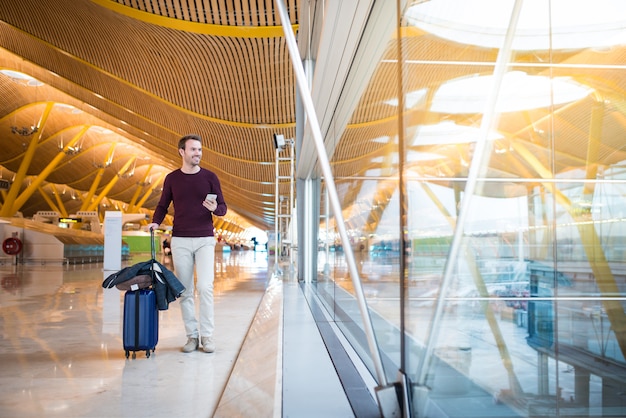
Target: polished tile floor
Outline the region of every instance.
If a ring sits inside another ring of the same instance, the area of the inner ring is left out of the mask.
[[[113,272],[103,271],[103,264],[57,265],[0,265],[0,418],[27,417],[210,417],[220,418],[247,417],[345,418],[355,415],[301,287],[292,269],[276,269],[266,252],[223,252],[217,251],[215,270],[216,353],[208,354],[201,351],[182,353],[179,348],[186,342],[178,301],[171,303],[168,310],[159,312],[159,341],[155,351],[149,358],[139,351],[136,358],[126,358],[122,342],[123,293],[115,289],[102,289],[102,280]],[[123,266],[147,260],[149,255],[136,255]],[[171,267],[166,259],[160,259],[165,265]],[[362,417],[378,416],[370,412]]]
[[[108,273],[102,270],[102,263],[70,266],[37,265],[31,266],[0,265],[0,417],[207,417],[215,415],[227,383],[233,385],[231,373],[268,287],[268,261],[265,252],[217,253],[215,290],[216,314],[216,353],[206,354],[201,351],[185,354],[179,350],[186,340],[178,302],[173,302],[167,311],[159,311],[159,341],[155,353],[149,358],[139,352],[136,359],[126,359],[121,340],[123,293],[115,289],[102,289],[101,282]],[[263,402],[270,403],[267,416],[276,415],[274,398],[264,397]],[[224,407],[222,416],[249,416],[243,413]],[[148,256],[136,256],[129,264],[145,260]],[[279,344],[276,338],[270,346]],[[277,368],[276,360],[270,367]]]

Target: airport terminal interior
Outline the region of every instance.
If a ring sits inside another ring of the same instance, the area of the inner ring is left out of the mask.
[[[2,0],[0,8],[0,417],[376,417],[463,418],[626,417],[626,2],[620,0],[224,0]],[[122,341],[125,292],[102,284],[112,273],[152,258],[176,275],[172,259],[162,244],[172,238],[173,206],[154,235],[147,232],[167,174],[181,167],[178,140],[189,133],[202,138],[201,166],[217,174],[228,210],[225,216],[214,216],[216,352],[180,352],[186,338],[177,299],[157,311],[159,341],[154,351],[125,353]]]

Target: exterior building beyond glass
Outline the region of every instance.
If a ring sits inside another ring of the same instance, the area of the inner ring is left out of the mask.
[[[625,1],[575,1],[434,0],[409,4],[402,9],[401,25],[390,41],[361,100],[387,117],[372,121],[366,112],[354,113],[344,135],[362,138],[359,176],[344,176],[341,143],[331,160],[346,222],[387,379],[398,381],[398,370],[407,377],[412,417],[537,417],[626,416],[626,13]],[[349,340],[368,365],[372,365],[349,274],[333,222],[321,223],[317,291]],[[397,87],[395,97],[381,95],[380,83]]]

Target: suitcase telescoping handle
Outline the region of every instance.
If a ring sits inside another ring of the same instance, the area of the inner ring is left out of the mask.
[[[150,231],[151,247],[151,258],[154,259],[156,258],[156,254],[154,240],[154,228],[152,227],[150,227]]]
[[[155,239],[154,232],[154,228],[151,227],[150,230],[151,251],[151,256],[152,264],[156,260]],[[152,280],[153,285],[155,281],[155,278],[154,263],[150,267],[150,273]]]

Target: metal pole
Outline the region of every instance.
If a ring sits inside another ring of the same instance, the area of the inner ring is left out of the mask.
[[[281,273],[279,265],[279,222],[280,218],[279,211],[279,158],[280,148],[276,148],[275,155],[275,256],[275,260],[274,271],[279,274]]]
[[[297,227],[293,225],[294,203],[294,194],[295,172],[294,153],[295,155],[295,141],[291,139],[290,143],[290,196],[289,217],[290,239],[290,249],[289,253],[290,265],[290,270],[293,271],[293,260],[294,238],[294,228]]]
[[[302,100],[308,117],[319,161],[327,186],[327,190],[333,209],[343,246],[345,255],[363,322],[364,328],[379,384],[386,387],[388,383],[384,372],[382,362],[375,338],[371,321],[354,256],[347,233],[337,192],[332,172],[324,144],[320,128],[302,64],[299,60],[298,47],[292,30],[287,12],[282,0],[276,0],[276,4],[280,14],[281,21],[299,89],[302,96]]]
[[[329,237],[330,230],[329,226],[330,210],[330,205],[327,190],[324,197],[325,203],[324,212],[325,210],[325,230],[326,234],[325,239],[325,245],[324,245],[326,261],[324,267],[324,274],[330,276],[330,263],[329,256],[330,258]]]

